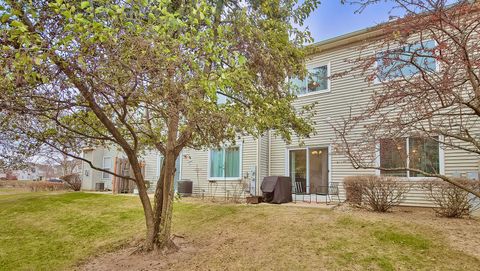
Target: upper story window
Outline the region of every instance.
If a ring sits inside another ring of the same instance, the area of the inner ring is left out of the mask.
[[[210,163],[209,175],[209,179],[217,179],[221,180],[226,179],[239,179],[241,175],[241,165],[240,146],[231,146],[217,149],[210,150],[209,165]]]
[[[105,170],[111,171],[112,167],[112,158],[110,157],[103,157],[103,164],[102,168]],[[102,178],[104,179],[108,179],[110,176],[110,174],[106,172],[102,172]]]
[[[420,73],[421,71],[426,72],[433,72],[437,71],[437,62],[434,55],[434,51],[436,47],[436,43],[432,40],[411,44],[395,50],[390,50],[378,53],[377,54],[377,81],[387,81],[399,78],[408,78]]]
[[[293,93],[299,95],[316,92],[329,92],[329,83],[330,68],[328,64],[323,65],[308,69],[308,73],[306,78],[302,79],[296,78],[291,78],[290,81]]]
[[[389,169],[398,168],[406,168],[417,169],[431,174],[440,173],[439,145],[438,141],[430,138],[414,137],[409,138],[391,139],[382,139],[380,142],[380,167]],[[394,171],[388,170],[381,170],[381,174],[384,175],[406,177],[422,177],[423,175],[412,171],[404,170],[398,170]]]

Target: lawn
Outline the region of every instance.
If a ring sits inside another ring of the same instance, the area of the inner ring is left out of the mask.
[[[317,208],[263,205],[233,205],[192,202],[179,202],[175,204],[174,221],[174,233],[182,237],[176,239],[181,248],[179,252],[168,255],[131,255],[131,247],[120,249],[121,244],[129,244],[143,236],[144,229],[142,213],[139,201],[136,197],[78,193],[51,194],[45,193],[0,194],[0,270],[69,270],[73,268],[88,270],[130,269],[135,270],[256,270],[413,270],[474,270],[480,266],[480,257],[474,248],[478,248],[480,222],[476,220],[449,220],[408,213],[378,215],[355,211],[335,211]],[[459,243],[456,237],[465,239],[464,247],[471,247],[472,254]]]

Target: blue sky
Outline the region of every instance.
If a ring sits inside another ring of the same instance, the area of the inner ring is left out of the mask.
[[[363,12],[359,14],[354,12],[359,8],[359,5],[341,4],[341,0],[321,0],[321,4],[319,6],[310,16],[306,21],[305,24],[309,29],[314,39],[314,42],[317,42],[376,25],[386,21],[389,19],[389,13],[394,6],[393,1],[380,1],[376,4],[368,6]],[[397,15],[403,12],[399,9],[393,9],[393,15]],[[447,0],[446,4],[453,4],[459,0]]]
[[[392,4],[381,3],[370,6],[360,14],[355,14],[355,12],[359,6],[357,5],[341,4],[339,0],[323,0],[315,12],[311,14],[305,23],[309,28],[315,41],[316,42],[351,32],[375,25],[379,23],[387,21],[389,16],[389,11],[391,10]]]

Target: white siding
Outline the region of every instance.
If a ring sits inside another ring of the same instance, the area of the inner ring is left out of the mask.
[[[226,196],[230,195],[241,188],[240,179],[249,184],[253,177],[252,174],[256,171],[257,153],[257,142],[255,138],[251,136],[246,136],[237,142],[241,147],[241,171],[242,173],[239,180],[225,180],[209,181],[208,178],[209,156],[208,158],[209,150],[202,150],[184,149],[182,157],[182,173],[181,178],[193,181],[194,191],[198,193],[204,193],[205,195]]]

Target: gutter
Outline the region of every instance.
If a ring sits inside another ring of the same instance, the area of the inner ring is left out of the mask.
[[[327,51],[331,49],[337,49],[343,46],[358,42],[363,42],[383,36],[385,33],[381,25],[378,26],[367,28],[342,35],[332,38],[315,43],[306,46],[306,55],[308,56],[316,54]]]

